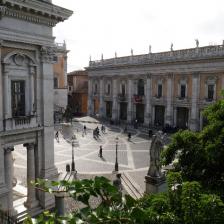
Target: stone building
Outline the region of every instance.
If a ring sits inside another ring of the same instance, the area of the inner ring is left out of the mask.
[[[68,74],[68,106],[72,109],[72,113],[77,116],[78,115],[85,115],[87,114],[87,110],[88,90],[88,76],[86,71],[84,70],[77,70],[79,71],[74,71]]]
[[[137,121],[147,127],[152,126],[163,126],[167,124],[180,128],[187,128],[196,131],[201,129],[204,121],[202,111],[205,107],[214,102],[221,97],[221,91],[224,87],[224,46],[222,45],[199,47],[198,42],[194,48],[179,50],[171,50],[167,52],[151,53],[140,55],[133,55],[125,57],[117,57],[109,59],[96,61],[90,61],[87,68],[89,79],[88,88],[88,111],[89,115],[99,114],[100,117],[111,119],[115,121],[122,121],[130,123],[137,119]]]
[[[67,54],[69,51],[67,50],[65,42],[61,44],[57,43],[56,46],[56,62],[53,66],[54,78],[54,116],[55,120],[57,120],[62,119],[62,115],[65,110],[67,106],[68,101],[67,76]]]
[[[72,11],[53,5],[50,0],[31,0],[27,1],[15,0],[5,0],[0,2],[0,57],[1,61],[0,68],[0,208],[13,212],[13,189],[12,191],[13,167],[12,153],[15,145],[24,144],[24,154],[27,154],[27,200],[25,204],[28,209],[39,208],[46,208],[52,205],[54,199],[43,192],[37,190],[29,183],[36,178],[44,178],[51,179],[57,177],[58,173],[54,163],[54,145],[53,141],[54,137],[53,114],[53,64],[56,59],[54,39],[52,35],[52,29],[57,23],[66,20],[72,13]]]

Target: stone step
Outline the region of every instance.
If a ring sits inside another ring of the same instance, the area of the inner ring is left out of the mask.
[[[137,199],[141,198],[144,194],[144,193],[139,185],[126,173],[122,173],[121,178],[122,185],[124,189],[125,189],[127,193],[135,199]]]

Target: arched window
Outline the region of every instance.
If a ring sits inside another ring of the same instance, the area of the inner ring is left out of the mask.
[[[138,95],[143,96],[144,96],[144,80],[140,79],[139,81],[138,79],[138,84],[137,89]]]

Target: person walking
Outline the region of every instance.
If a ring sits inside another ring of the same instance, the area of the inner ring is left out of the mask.
[[[101,158],[103,157],[102,154],[102,149],[103,151],[101,144],[100,147],[98,156]]]
[[[60,132],[56,131],[55,136],[55,138],[59,144],[59,133]]]
[[[131,133],[129,131],[128,136],[128,141],[131,141]]]
[[[86,129],[86,125],[84,125],[83,129],[85,136],[87,134],[86,131],[87,127]]]

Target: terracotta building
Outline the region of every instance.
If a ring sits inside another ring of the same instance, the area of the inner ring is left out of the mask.
[[[68,105],[72,110],[73,115],[78,116],[85,115],[87,114],[87,110],[88,90],[88,79],[87,72],[84,70],[77,70],[79,71],[74,71],[68,74]]]
[[[67,78],[67,53],[70,52],[66,49],[66,45],[65,42],[61,44],[57,43],[56,46],[56,62],[53,67],[54,77],[54,120],[58,120],[62,118],[62,114],[65,110],[67,106],[68,99]]]
[[[136,120],[140,123],[147,127],[152,126],[163,126],[168,125],[180,128],[188,128],[195,131],[199,130],[203,127],[204,119],[202,113],[203,109],[214,102],[221,97],[221,91],[224,87],[224,45],[198,47],[200,43],[196,42],[196,48],[177,50],[172,49],[168,52],[152,53],[141,55],[134,55],[123,57],[117,57],[109,59],[102,59],[98,61],[90,61],[89,66],[86,70],[88,71],[89,80],[88,105],[88,114],[91,115],[98,113],[100,117],[114,120],[115,121],[123,121],[127,123],[131,123]]]

